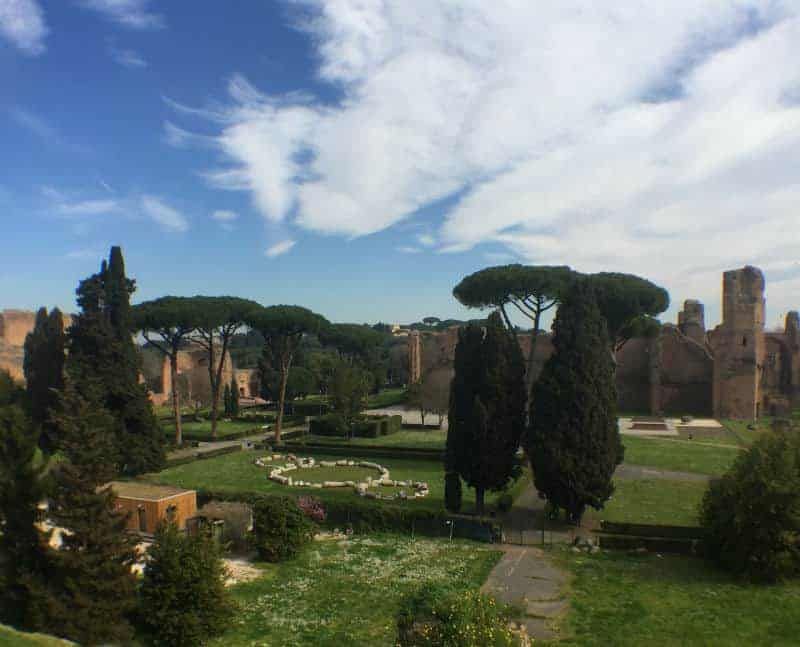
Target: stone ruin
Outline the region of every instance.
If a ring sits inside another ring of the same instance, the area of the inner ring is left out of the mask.
[[[724,272],[722,291],[723,310],[722,323],[708,332],[705,327],[703,303],[690,299],[685,301],[676,324],[664,324],[656,338],[636,338],[629,340],[617,354],[617,384],[619,408],[624,411],[674,416],[689,415],[753,419],[762,415],[782,416],[800,404],[800,316],[794,311],[787,314],[783,331],[771,332],[765,331],[765,281],[760,268],[747,267]],[[411,333],[408,338],[410,381],[419,380],[422,374],[439,366],[451,367],[457,341],[457,327],[434,334]],[[553,350],[550,333],[539,333],[533,372],[538,373]],[[531,334],[523,334],[518,337],[525,358],[530,354]]]

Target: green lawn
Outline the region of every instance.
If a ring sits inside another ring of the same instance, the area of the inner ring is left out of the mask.
[[[407,390],[402,388],[395,388],[391,389],[385,389],[378,393],[368,396],[367,405],[366,409],[375,409],[393,406],[405,403],[407,398]]]
[[[593,519],[620,522],[651,524],[694,526],[698,524],[698,506],[707,488],[707,484],[698,482],[663,480],[615,480],[615,493],[602,511],[595,511],[590,509],[589,513]]]
[[[731,465],[741,450],[736,447],[717,444],[704,444],[699,441],[691,441],[621,436],[625,449],[625,463],[654,467],[666,470],[689,472],[713,475],[722,475]]]
[[[270,423],[266,423],[247,421],[230,421],[220,420],[218,423],[217,434],[218,440],[224,440],[229,436],[252,430],[254,434],[259,433],[262,425]],[[186,421],[182,422],[182,432],[185,440],[190,440],[205,439],[211,436],[211,421],[205,420],[200,422]],[[163,423],[163,427],[165,432],[169,438],[173,438],[175,432],[174,423]]]
[[[76,644],[71,642],[62,640],[48,635],[19,632],[5,625],[0,625],[0,647],[63,647]]]
[[[444,449],[446,440],[447,432],[443,430],[403,430],[391,434],[374,438],[354,438],[349,441],[343,438],[332,437],[328,436],[306,435],[306,441],[316,443],[340,445],[365,446],[408,447],[430,449]]]
[[[267,480],[268,468],[257,467],[253,462],[260,452],[243,451],[172,467],[159,473],[147,475],[147,479],[154,482],[193,489],[203,489],[227,493],[312,494],[322,500],[343,499],[354,500],[359,497],[348,488],[319,489],[288,487]],[[374,460],[388,468],[392,479],[423,481],[428,483],[431,492],[426,497],[395,504],[440,511],[444,506],[444,471],[442,462],[416,459],[380,459]],[[464,485],[463,512],[474,511],[474,490]],[[525,476],[514,485],[511,494],[518,495],[530,477],[530,471],[525,469]],[[340,460],[343,456],[330,456],[314,453],[316,460]],[[489,492],[486,496],[487,504],[493,504],[499,495]],[[378,501],[374,505],[384,505]]]
[[[635,557],[624,552],[605,551],[597,555],[577,555],[565,549],[555,549],[556,559],[574,575],[570,595],[572,608],[562,626],[562,634],[571,636],[557,645],[638,647],[642,645],[656,645],[662,647],[694,645],[717,646],[768,645],[772,647],[796,645],[800,642],[800,584],[772,586],[755,586],[738,583],[699,559],[675,556],[648,554]]]
[[[354,536],[346,540],[317,542],[294,560],[279,565],[259,564],[265,576],[252,582],[238,585],[232,590],[241,608],[232,618],[230,629],[210,645],[238,647],[265,645],[285,647],[313,645],[323,647],[394,646],[396,638],[396,617],[402,598],[419,586],[428,582],[446,584],[459,591],[474,590],[481,585],[501,554],[485,545],[471,542],[422,539],[413,540],[393,535]]]

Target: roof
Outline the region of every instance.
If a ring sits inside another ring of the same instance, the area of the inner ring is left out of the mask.
[[[171,486],[160,485],[139,481],[113,481],[109,483],[118,498],[154,501],[157,501],[187,494],[195,494],[195,491]]]

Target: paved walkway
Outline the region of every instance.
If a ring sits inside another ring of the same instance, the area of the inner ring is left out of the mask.
[[[500,562],[495,566],[481,590],[492,595],[504,603],[513,605],[521,610],[523,616],[517,619],[518,623],[525,626],[529,635],[536,640],[551,640],[557,637],[556,624],[568,612],[569,604],[562,592],[568,581],[568,574],[554,566],[549,558],[541,549],[528,546],[501,545],[504,554]]]

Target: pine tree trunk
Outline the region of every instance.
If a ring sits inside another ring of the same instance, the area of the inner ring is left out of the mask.
[[[535,314],[533,330],[531,340],[531,344],[526,375],[526,389],[528,394],[529,400],[532,396],[532,391],[534,383],[533,375],[535,363],[535,352],[536,344],[539,333],[540,320],[541,316],[541,312],[538,308]]]
[[[177,351],[170,354],[170,368],[172,392],[172,399],[173,413],[175,421],[175,442],[177,446],[182,446],[182,422],[180,410],[179,396],[177,384],[178,371],[177,366]]]
[[[281,361],[280,382],[278,407],[275,430],[274,439],[275,444],[279,444],[282,427],[286,389],[290,365],[290,361],[282,359]]]
[[[212,440],[216,440],[217,434],[217,421],[218,411],[219,389],[219,383],[216,379],[215,368],[215,357],[213,341],[213,330],[209,337],[209,361],[208,368],[211,393],[211,434]]]
[[[478,516],[482,516],[484,512],[484,506],[485,492],[484,488],[480,487],[476,487],[475,497],[476,499],[476,513]]]

